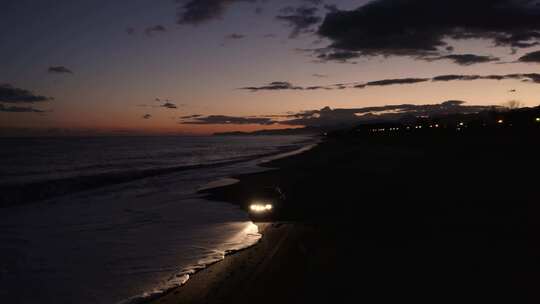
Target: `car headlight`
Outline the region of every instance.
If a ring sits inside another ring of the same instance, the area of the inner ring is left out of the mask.
[[[254,212],[255,213],[263,213],[271,211],[273,209],[273,205],[268,203],[254,203],[250,205],[250,211]]]

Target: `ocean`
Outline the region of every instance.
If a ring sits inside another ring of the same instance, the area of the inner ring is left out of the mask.
[[[135,303],[185,283],[194,272],[224,258],[227,253],[249,247],[262,237],[245,212],[235,205],[207,200],[196,192],[200,189],[235,182],[229,177],[238,174],[265,170],[256,164],[305,149],[314,143],[317,139],[300,136],[264,136],[204,137],[157,136],[153,137],[114,137],[0,138],[0,299],[13,303]]]

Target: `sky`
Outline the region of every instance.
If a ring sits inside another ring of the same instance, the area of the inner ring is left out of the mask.
[[[379,114],[386,106],[439,104],[448,100],[464,101],[459,107],[501,105],[515,99],[525,106],[540,105],[540,3],[532,0],[443,0],[439,1],[417,0],[297,0],[293,1],[267,0],[40,0],[4,0],[0,13],[0,135],[95,133],[104,132],[198,134],[237,130],[246,131],[320,125],[322,116],[336,120],[358,118],[362,113]]]

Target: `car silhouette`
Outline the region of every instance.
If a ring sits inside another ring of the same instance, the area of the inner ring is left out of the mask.
[[[266,187],[256,194],[253,199],[249,202],[248,211],[251,217],[255,221],[264,221],[273,220],[280,211],[286,198],[283,192],[280,187],[276,186],[272,187]]]

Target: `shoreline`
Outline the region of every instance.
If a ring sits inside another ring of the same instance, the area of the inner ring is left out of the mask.
[[[258,265],[265,264],[266,253],[270,247],[274,248],[274,253],[279,246],[273,247],[276,244],[282,244],[294,226],[289,224],[267,223],[257,223],[259,230],[263,237],[254,245],[227,255],[225,259],[214,263],[205,268],[198,271],[184,284],[165,293],[160,296],[148,301],[148,303],[203,303],[225,302],[222,299],[228,297],[226,289],[232,286],[236,288],[242,288],[246,279],[247,273],[242,270],[248,267],[261,267]]]
[[[204,301],[200,299],[201,295],[204,291],[206,285],[224,284],[224,280],[230,277],[224,278],[226,272],[239,267],[244,268],[246,263],[251,264],[251,259],[259,261],[265,259],[264,249],[254,249],[259,246],[265,248],[277,246],[276,248],[283,244],[285,237],[292,231],[296,231],[301,224],[289,222],[258,222],[251,219],[258,228],[261,235],[261,239],[253,245],[231,252],[227,252],[222,260],[216,261],[190,274],[188,279],[181,285],[146,299],[142,299],[141,303],[206,303],[207,298]],[[316,147],[325,141],[320,139],[313,143],[311,143],[301,148],[289,151],[282,151],[263,160],[256,165],[265,170],[253,173],[246,173],[232,176],[227,178],[227,181],[222,184],[218,181],[209,186],[203,186],[198,192],[206,195],[201,199],[213,201],[221,201],[230,204],[242,206],[242,202],[227,200],[217,194],[222,189],[226,189],[236,184],[241,183],[243,179],[248,178],[253,175],[265,174],[271,171],[279,171],[279,162],[295,156],[300,156]],[[249,213],[244,207],[243,211]],[[307,229],[304,225],[303,229]]]
[[[256,166],[261,168],[261,170],[253,173],[244,173],[228,177],[205,185],[200,188],[197,193],[206,194],[200,199],[211,201],[221,202],[234,205],[242,205],[238,202],[227,201],[212,197],[212,193],[222,188],[226,188],[235,184],[240,183],[242,179],[253,174],[262,174],[271,170],[280,170],[273,164],[287,158],[300,155],[309,151],[324,141],[318,136],[308,136],[309,140],[305,139],[299,142],[298,145],[303,144],[308,144],[299,148],[291,149],[292,145],[281,148],[278,152],[265,154],[248,161],[258,160]],[[217,264],[222,263],[231,257],[253,248],[259,245],[265,237],[265,233],[269,233],[272,235],[280,235],[280,229],[275,229],[285,224],[290,229],[294,229],[295,225],[291,223],[286,223],[257,222],[253,219],[250,220],[258,227],[258,233],[262,236],[257,242],[244,248],[236,250],[225,252],[223,259],[212,262],[197,269],[193,273],[185,274],[189,276],[182,284],[178,286],[145,298],[136,297],[133,302],[128,301],[127,303],[163,303],[164,299],[169,299],[171,293],[177,295],[179,289],[185,288],[194,278],[201,275],[206,277],[208,272],[215,272],[209,268],[215,269]],[[227,265],[240,263],[243,258],[235,258],[234,262],[227,263]],[[247,210],[243,209],[243,211],[249,214]],[[231,266],[222,266],[226,268]]]

